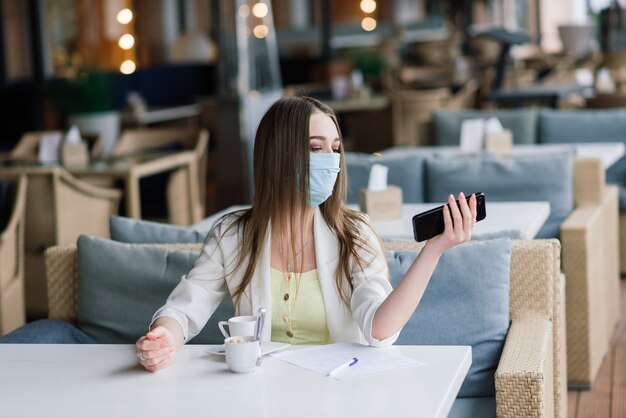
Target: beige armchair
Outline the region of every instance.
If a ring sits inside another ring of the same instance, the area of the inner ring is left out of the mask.
[[[575,209],[561,226],[560,237],[562,244],[563,271],[567,280],[566,292],[567,310],[568,383],[574,387],[588,387],[592,385],[603,358],[609,347],[612,336],[620,317],[619,226],[618,191],[616,186],[605,184],[605,171],[601,160],[593,158],[576,158],[574,170],[574,187]]]
[[[560,273],[560,247],[557,240],[537,240],[533,241],[514,241],[511,264],[510,312],[512,323],[496,375],[496,403],[498,416],[506,417],[510,416],[567,417],[564,332],[563,279]],[[50,318],[74,323],[76,319],[78,299],[77,287],[78,283],[77,255],[75,246],[57,246],[46,250],[46,265]],[[398,242],[386,244],[387,250],[413,248],[421,244]],[[200,250],[201,244],[165,244],[169,247]]]
[[[498,417],[517,417],[522,416],[545,417],[567,417],[567,390],[565,333],[564,278],[560,271],[560,244],[556,239],[548,240],[527,240],[513,241],[512,246],[510,281],[510,314],[511,324],[495,376],[496,390],[496,412]],[[422,245],[410,242],[385,242],[386,250],[418,248]]]
[[[188,225],[196,219],[201,219],[205,217],[206,189],[206,184],[208,157],[209,132],[205,129],[155,128],[144,128],[140,129],[132,129],[123,131],[117,143],[112,151],[112,156],[128,156],[158,150],[171,145],[178,145],[184,150],[193,150],[196,157],[195,169],[198,181],[191,187],[199,192],[198,206],[193,209],[194,214],[193,219],[189,219],[188,210],[184,203],[189,201],[185,194],[190,192],[186,186],[185,174],[184,170],[177,170],[170,175],[167,187],[167,203],[170,223],[181,225]]]
[[[16,167],[0,170],[0,179],[15,173],[28,175],[28,183],[26,198],[25,223],[25,271],[26,311],[29,318],[47,317],[48,312],[47,293],[45,281],[44,250],[50,246],[74,243],[80,234],[89,234],[105,237],[109,236],[109,217],[117,213],[121,193],[117,190],[99,188],[78,180],[61,167]]]
[[[25,323],[24,280],[24,220],[27,184],[27,177],[22,175],[16,177],[10,181],[9,197],[6,208],[8,216],[6,224],[0,226],[0,336],[12,331]]]

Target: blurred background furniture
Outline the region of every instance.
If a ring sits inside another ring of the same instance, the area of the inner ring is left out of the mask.
[[[26,319],[25,301],[24,266],[24,246],[25,212],[27,185],[27,179],[24,174],[7,181],[0,180],[0,336],[10,332],[24,324]]]
[[[492,39],[501,44],[496,73],[490,93],[486,97],[486,101],[495,103],[499,107],[520,107],[526,104],[536,104],[553,108],[558,108],[561,100],[571,95],[582,91],[583,87],[574,83],[561,85],[550,83],[542,83],[538,76],[535,81],[528,85],[509,87],[505,87],[505,77],[507,69],[507,60],[510,54],[511,48],[515,45],[529,44],[534,40],[526,30],[509,30],[503,27],[491,27],[486,29],[473,32],[473,36]]]
[[[457,91],[453,93],[449,87],[443,87],[432,89],[415,90],[409,89],[389,89],[388,93],[392,101],[393,139],[394,146],[411,146],[430,145],[432,136],[430,129],[433,111],[443,109],[459,109],[471,107],[477,92],[477,82],[471,79]]]
[[[25,267],[26,313],[29,320],[48,316],[47,293],[45,279],[44,252],[46,248],[54,245],[74,243],[80,234],[90,234],[105,237],[109,235],[109,217],[117,213],[121,193],[117,190],[105,189],[94,186],[77,179],[61,167],[23,167],[0,167],[0,178],[22,174],[28,176],[28,184],[26,196],[25,223]]]
[[[586,107],[592,109],[622,108],[626,108],[626,93],[616,93],[614,94],[601,94],[591,97],[586,98]]]
[[[19,141],[16,145],[5,157],[6,158],[17,161],[33,162],[37,161],[40,142],[43,135],[59,135],[62,139],[65,132],[61,131],[39,131],[35,132],[27,132],[22,135]],[[81,132],[82,139],[87,142],[87,143],[91,158],[95,158],[99,156],[102,150],[102,141],[99,135]]]
[[[190,171],[195,171],[197,182],[193,178],[193,174],[187,174],[181,170],[175,171],[170,174],[167,186],[167,205],[170,223],[181,225],[188,225],[205,216],[209,134],[207,129],[153,128],[123,131],[112,153],[113,157],[138,155],[142,153],[157,152],[161,150],[171,150],[192,151],[195,157],[195,167],[189,167]],[[193,206],[189,208],[185,207],[185,201],[191,201]],[[197,190],[198,196],[194,199],[190,199],[191,195],[195,195]],[[185,175],[189,175],[190,184],[185,180]]]

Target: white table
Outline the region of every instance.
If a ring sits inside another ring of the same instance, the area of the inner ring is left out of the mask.
[[[518,231],[523,239],[533,239],[550,215],[550,202],[490,202],[486,195],[486,218],[474,226],[474,235],[498,233],[504,231]],[[384,238],[408,240],[413,239],[413,232],[411,219],[414,215],[440,205],[443,203],[426,203],[422,204],[403,204],[403,215],[401,219],[373,222],[374,227],[379,235]],[[211,216],[192,226],[193,228],[207,232],[219,217],[234,210],[247,209],[249,205],[239,205],[230,207]],[[353,209],[358,210],[358,206],[348,205]]]
[[[206,346],[185,346],[170,367],[156,373],[147,372],[137,365],[133,345],[0,345],[0,416],[5,417],[224,417],[316,417],[446,417],[471,364],[471,346],[394,346],[384,349],[416,359],[426,364],[373,375],[349,381],[340,381],[267,357],[260,368],[252,374],[236,374],[229,371],[223,357],[204,353]]]
[[[603,162],[605,169],[610,167],[621,158],[625,155],[626,148],[623,142],[592,142],[588,143],[577,143],[543,144],[513,145],[511,152],[514,155],[530,154],[539,152],[554,151],[565,149],[574,149],[575,155],[581,157],[587,157],[600,158]],[[418,147],[394,147],[384,150],[381,154],[388,155],[405,155],[408,153],[415,153],[426,156],[435,154],[444,155],[452,155],[464,153],[458,146],[422,146]]]

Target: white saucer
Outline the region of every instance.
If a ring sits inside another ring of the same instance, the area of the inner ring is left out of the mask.
[[[286,343],[275,342],[269,341],[263,341],[261,345],[262,349],[262,354],[265,355],[277,351],[281,350],[290,346],[290,344]],[[205,352],[211,354],[225,356],[224,345],[211,345],[205,349]]]

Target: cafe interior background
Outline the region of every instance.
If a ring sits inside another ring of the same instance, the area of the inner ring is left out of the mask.
[[[131,111],[192,105],[178,120],[152,120],[149,126],[194,123],[210,129],[208,176],[208,213],[249,198],[247,179],[227,170],[247,171],[245,149],[231,149],[229,141],[249,133],[221,131],[224,120],[218,104],[233,99],[242,102],[251,95],[267,95],[273,100],[272,91],[303,92],[322,99],[375,98],[370,105],[338,107],[347,150],[373,152],[398,144],[415,143],[416,139],[401,138],[402,121],[393,121],[394,101],[403,101],[393,93],[427,93],[448,88],[451,97],[473,80],[477,83],[477,93],[467,92],[467,108],[498,107],[498,103],[486,102],[497,68],[502,45],[497,39],[471,35],[490,24],[528,33],[529,37],[513,47],[506,65],[504,85],[523,85],[547,78],[572,77],[577,67],[598,68],[600,18],[602,9],[612,6],[610,1],[479,1],[397,0],[384,2],[366,1],[283,0],[264,3],[272,9],[246,7],[233,14],[233,9],[246,2],[198,0],[170,1],[80,0],[2,1],[2,32],[0,72],[2,102],[6,104],[2,116],[4,129],[0,149],[10,151],[25,132],[69,128],[72,115],[110,111],[118,128],[142,124],[133,120]],[[579,24],[578,32],[570,36],[572,53],[563,49],[559,25]],[[233,78],[242,59],[256,77],[238,84]],[[243,51],[236,48],[237,39],[262,48]],[[242,23],[244,10],[250,17],[242,37],[235,27]],[[597,23],[591,40],[589,22]],[[424,133],[417,140],[428,143]],[[420,109],[425,119],[429,109]]]
[[[250,203],[251,152],[256,124],[269,105],[282,95],[306,94],[327,102],[339,115],[346,152],[372,154],[397,146],[418,147],[436,145],[433,136],[433,113],[442,110],[473,110],[489,112],[526,109],[562,111],[626,107],[626,5],[626,1],[602,0],[389,0],[258,0],[2,0],[0,24],[0,93],[2,130],[0,152],[7,162],[31,132],[61,132],[63,139],[75,125],[88,143],[90,160],[110,157],[123,131],[132,129],[181,128],[207,132],[197,167],[198,211],[175,222],[186,226],[232,205]],[[142,218],[168,223],[163,179],[157,175],[140,180]],[[132,208],[123,201],[116,212],[127,216]],[[577,416],[578,397],[569,406],[569,416]],[[626,396],[623,373],[619,391],[609,396]],[[623,362],[623,348],[620,359],[604,357],[612,366]],[[187,147],[197,151],[196,142]],[[626,141],[625,130],[619,141]]]

